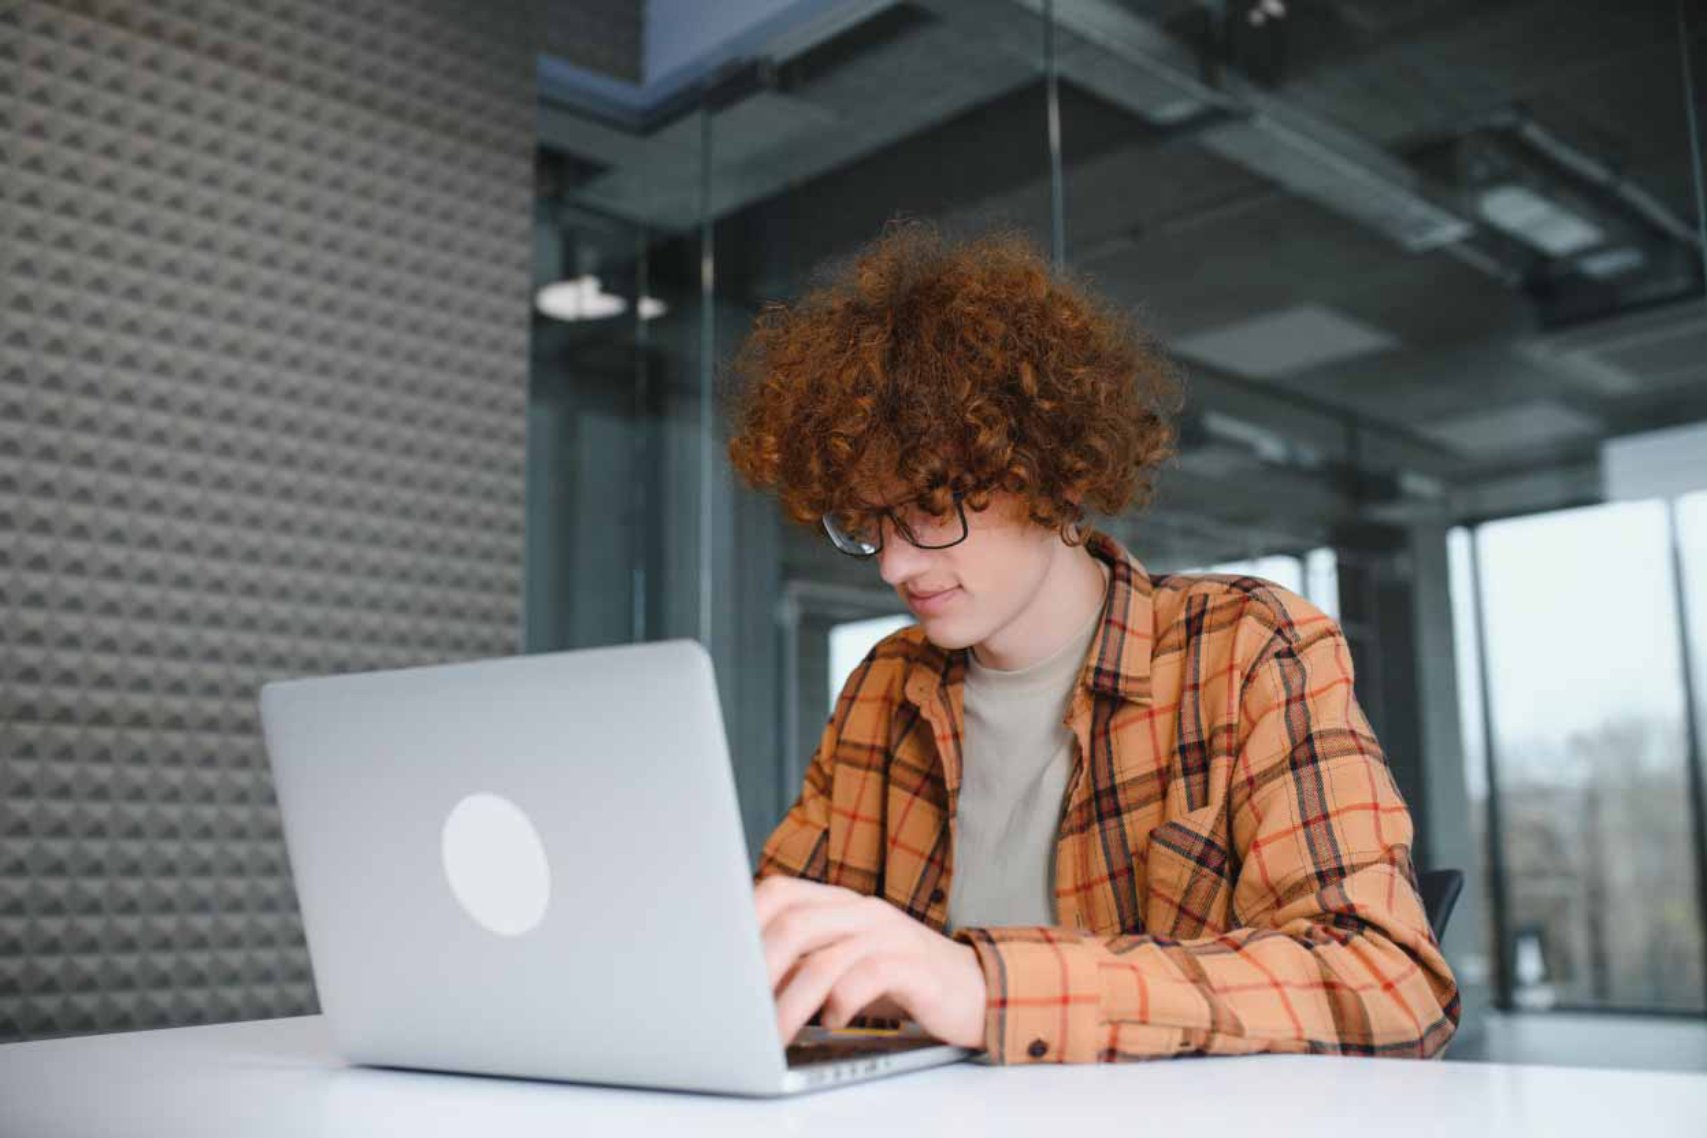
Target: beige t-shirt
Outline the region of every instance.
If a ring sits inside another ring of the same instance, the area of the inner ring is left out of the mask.
[[[967,926],[1054,925],[1054,857],[1060,809],[1072,765],[1074,738],[1064,723],[1077,677],[1102,617],[1101,606],[1052,656],[1018,671],[987,668],[970,653],[964,689],[964,763],[956,813],[956,832],[948,910],[949,930]]]

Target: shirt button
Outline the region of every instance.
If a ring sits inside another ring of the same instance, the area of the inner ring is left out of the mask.
[[[944,890],[937,888],[930,893],[930,904],[938,904],[942,903],[945,897]]]
[[[1028,1053],[1031,1058],[1040,1058],[1047,1054],[1048,1049],[1048,1045],[1043,1039],[1034,1039],[1028,1047]]]

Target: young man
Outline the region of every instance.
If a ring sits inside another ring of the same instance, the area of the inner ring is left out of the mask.
[[[755,896],[784,1039],[818,1013],[832,1027],[861,1014],[907,1014],[941,1040],[985,1050],[991,1062],[1079,1062],[1268,1051],[1430,1056],[1440,1053],[1459,1021],[1457,987],[1422,910],[1411,859],[1412,822],[1354,694],[1347,645],[1335,622],[1300,597],[1259,579],[1221,575],[1152,575],[1113,538],[1082,526],[1088,506],[1111,515],[1148,496],[1155,467],[1170,453],[1178,387],[1160,352],[1118,309],[1051,271],[1024,237],[1006,233],[955,244],[922,223],[897,224],[793,306],[768,305],[738,355],[733,463],[751,485],[775,489],[793,519],[822,527],[842,552],[870,559],[918,620],[875,646],[842,689],[795,804],[762,849]]]

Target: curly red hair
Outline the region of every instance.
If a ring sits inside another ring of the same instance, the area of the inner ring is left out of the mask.
[[[1157,466],[1173,452],[1181,390],[1175,369],[1153,340],[1125,311],[1096,296],[1086,285],[1054,272],[1024,232],[1006,227],[960,243],[948,240],[928,221],[895,219],[854,256],[821,269],[813,288],[792,305],[769,301],[732,360],[729,376],[735,383],[729,456],[736,470],[755,488],[776,488],[785,511],[800,523],[814,524],[826,513],[857,525],[883,506],[911,500],[933,514],[947,515],[957,492],[974,511],[987,508],[992,491],[1007,490],[1026,502],[1032,521],[1067,533],[1088,505],[1110,515],[1150,500]],[[900,497],[881,497],[899,482]]]

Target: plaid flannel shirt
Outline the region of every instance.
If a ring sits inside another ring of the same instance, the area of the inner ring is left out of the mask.
[[[1254,578],[1219,574],[1151,576],[1115,539],[1093,531],[1086,546],[1113,570],[1104,612],[1064,720],[1077,740],[1056,842],[1055,927],[961,927],[952,935],[974,947],[987,984],[985,1047],[993,1063],[1115,1061],[1193,1053],[1318,1052],[1427,1057],[1441,1053],[1461,1014],[1456,984],[1423,912],[1411,858],[1412,820],[1356,697],[1346,640],[1334,620],[1289,591]],[[765,843],[754,879],[784,873],[879,896],[938,931],[945,930],[962,756],[965,650],[944,651],[911,626],[879,642],[845,684],[806,774],[801,795]]]

